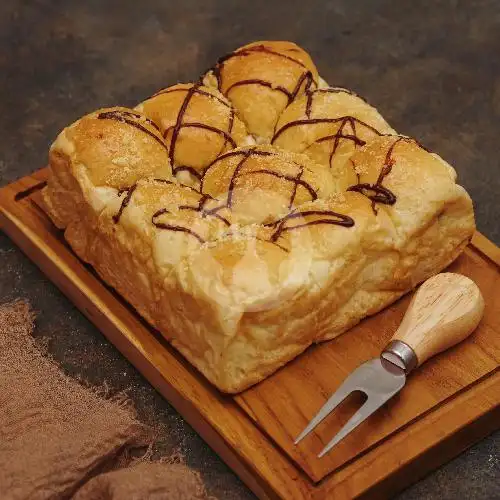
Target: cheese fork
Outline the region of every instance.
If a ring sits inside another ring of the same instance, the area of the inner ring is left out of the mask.
[[[328,400],[295,440],[295,446],[321,423],[348,395],[355,391],[364,392],[368,399],[319,454],[318,458],[322,457],[366,419],[404,387],[408,374],[431,357],[457,344],[469,336],[479,323],[484,311],[484,300],[478,287],[472,280],[460,274],[448,273],[441,273],[429,279],[422,284],[414,296],[398,329],[379,357],[366,362],[361,365],[347,377],[339,388]]]

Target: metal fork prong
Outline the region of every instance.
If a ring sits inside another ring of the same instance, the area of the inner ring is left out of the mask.
[[[318,458],[322,457],[327,453],[339,442],[343,439],[375,411],[386,402],[388,398],[378,398],[370,395],[367,400],[349,420],[335,436],[325,447],[319,454]]]
[[[312,419],[302,432],[299,435],[294,442],[295,446],[303,439],[333,411],[341,402],[345,400],[348,395],[356,389],[348,388],[348,377],[335,393],[331,396],[319,411]]]

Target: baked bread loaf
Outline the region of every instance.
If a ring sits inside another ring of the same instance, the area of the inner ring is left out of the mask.
[[[470,240],[475,228],[472,204],[451,166],[409,137],[398,135],[374,108],[348,90],[327,87],[307,54],[293,43],[268,41],[250,44],[221,59],[198,83],[179,84],[161,91],[132,109],[118,107],[94,111],[63,130],[49,150],[50,177],[43,193],[45,209],[74,250],[175,346],[182,354],[222,391],[236,393],[263,379],[311,345],[342,334],[366,316],[375,313],[454,260]]]

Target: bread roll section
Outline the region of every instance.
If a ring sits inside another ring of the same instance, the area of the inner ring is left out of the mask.
[[[423,280],[447,266],[462,251],[475,230],[471,199],[457,183],[454,168],[410,138],[398,135],[374,108],[348,90],[326,87],[307,53],[290,42],[255,42],[223,58],[196,83],[180,84],[162,90],[133,109],[119,107],[99,110],[84,117],[62,131],[49,151],[51,175],[43,194],[46,210],[77,254],[88,263],[220,390],[234,393],[262,380],[315,342],[331,339],[349,329],[364,317],[382,309]]]

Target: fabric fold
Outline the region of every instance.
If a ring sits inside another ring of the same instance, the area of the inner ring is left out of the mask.
[[[34,314],[26,302],[17,301],[0,306],[0,499],[5,500],[34,500],[76,498],[115,499],[205,498],[203,484],[197,474],[184,466],[159,463],[145,463],[111,472],[105,472],[118,466],[125,451],[148,444],[150,433],[136,418],[134,409],[123,397],[105,398],[98,391],[84,386],[64,374],[53,360],[43,354],[32,335],[34,324]]]

